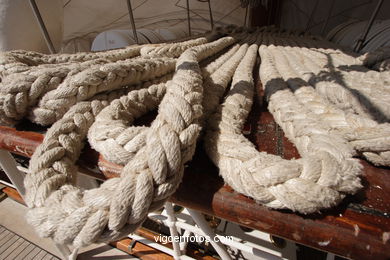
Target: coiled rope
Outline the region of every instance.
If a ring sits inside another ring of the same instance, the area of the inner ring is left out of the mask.
[[[30,161],[30,173],[26,178],[26,202],[32,208],[28,218],[41,235],[52,237],[56,241],[80,247],[96,241],[113,240],[135,230],[144,220],[148,212],[162,206],[165,201],[176,189],[181,180],[185,163],[192,157],[200,127],[197,119],[201,116],[202,82],[198,61],[216,53],[234,42],[234,38],[223,38],[214,42],[195,47],[184,52],[177,61],[176,72],[172,80],[167,82],[167,90],[165,95],[161,84],[153,85],[146,89],[137,90],[129,93],[129,104],[124,104],[133,118],[155,107],[164,95],[159,108],[159,114],[145,134],[145,142],[136,152],[133,159],[126,164],[120,178],[108,180],[98,189],[83,191],[69,184],[74,170],[74,166],[82,147],[82,142],[95,117],[109,101],[80,102],[70,110],[48,130],[42,143]],[[126,100],[122,99],[112,104],[115,107]]]
[[[390,147],[388,71],[372,71],[363,66],[362,58],[344,51],[335,49],[334,45],[317,38],[272,27],[263,27],[248,33],[240,29],[228,28],[234,37],[226,37],[210,42],[205,38],[193,39],[185,42],[131,47],[125,49],[92,54],[48,55],[19,51],[0,54],[0,125],[13,125],[26,116],[38,124],[51,126],[30,161],[29,173],[26,178],[26,202],[30,208],[28,219],[41,236],[52,237],[56,242],[81,247],[94,242],[114,240],[134,231],[145,219],[148,212],[161,207],[166,200],[177,188],[182,178],[185,163],[191,159],[202,128],[206,130],[204,138],[207,153],[218,167],[224,180],[236,190],[269,207],[286,208],[303,213],[315,212],[335,205],[348,194],[352,194],[362,187],[359,178],[362,168],[355,156],[360,155],[378,165],[390,166]],[[266,93],[270,111],[289,139],[296,145],[302,158],[289,160],[259,151],[242,135],[241,131],[252,105],[254,79],[251,75],[260,54],[260,78]],[[87,136],[91,146],[109,160],[124,166],[120,177],[107,180],[98,188],[84,191],[73,185],[76,169],[75,165]],[[135,119],[158,107],[158,115],[149,128],[132,126]],[[382,53],[370,63],[387,56]],[[231,80],[231,86],[227,96],[223,98]]]

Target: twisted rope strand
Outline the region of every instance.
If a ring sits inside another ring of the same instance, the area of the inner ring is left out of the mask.
[[[355,175],[359,173],[360,167],[357,161],[344,156],[349,155],[347,146],[342,149],[346,154],[339,158],[333,158],[333,153],[340,155],[337,151],[329,150],[328,145],[324,146],[324,142],[329,142],[322,133],[317,137],[312,135],[308,143],[303,130],[299,125],[310,126],[314,133],[321,132],[320,126],[316,125],[313,117],[307,115],[305,109],[297,103],[284,83],[276,68],[285,70],[283,60],[273,60],[276,54],[272,48],[262,45],[259,50],[262,60],[260,75],[263,82],[267,89],[267,93],[271,93],[269,103],[269,109],[279,124],[298,147],[303,159],[287,161],[275,156],[257,152],[253,145],[241,135],[241,129],[251,106],[253,91],[253,80],[248,68],[239,70],[249,63],[245,58],[237,69],[232,84],[232,88],[223,105],[209,122],[209,128],[206,138],[206,149],[209,155],[220,169],[220,173],[228,184],[238,191],[252,197],[267,206],[275,208],[287,208],[304,213],[314,212],[322,208],[334,205],[343,198],[344,193],[355,192],[361,185]],[[296,112],[305,111],[305,117]],[[322,148],[316,146],[322,143]],[[338,148],[343,147],[338,144]]]
[[[328,50],[309,50],[305,48],[306,44],[301,41],[296,42],[300,48],[295,48],[305,62],[315,75],[319,75],[316,81],[311,82],[319,91],[331,101],[339,106],[343,110],[349,109],[368,118],[373,118],[381,122],[386,122],[390,120],[390,108],[389,104],[390,100],[389,91],[387,86],[390,79],[387,72],[383,73],[368,70],[356,63],[356,60],[350,60],[347,62],[338,59],[343,55],[336,54]],[[329,83],[329,78],[333,78],[333,84]],[[291,45],[290,41],[283,44]]]
[[[311,87],[304,87],[304,85],[310,86],[309,83],[301,81],[297,88],[293,89],[294,93],[305,106],[313,111],[324,121],[331,127],[328,131],[336,131],[349,141],[349,145],[353,147],[356,151],[361,153],[368,160],[372,162],[376,165],[389,165],[390,160],[389,155],[386,151],[390,151],[390,144],[389,140],[390,132],[390,128],[388,123],[384,123],[380,124],[369,118],[347,111],[343,111],[334,106],[324,99]],[[279,47],[289,61],[298,73],[290,80],[295,80],[300,78],[309,82],[311,77],[315,77],[315,74],[309,69],[314,67],[311,62],[305,67],[305,57],[309,56],[301,53],[298,48],[285,47],[281,48]],[[298,62],[298,60],[303,60],[303,62]],[[285,49],[289,51],[282,51]]]
[[[176,61],[175,59],[138,59],[134,60],[125,60],[101,65],[97,65],[83,71],[65,79],[56,89],[49,92],[44,95],[39,102],[37,107],[33,108],[29,116],[31,120],[39,124],[46,125],[54,123],[57,120],[73,105],[80,101],[86,100],[101,92],[113,90],[120,88],[124,86],[154,79],[160,77],[173,71]]]
[[[54,64],[70,62],[79,62],[88,61],[96,59],[105,59],[111,61],[116,61],[120,60],[127,59],[140,55],[141,46],[130,46],[120,49],[118,49],[101,52],[81,52],[73,54],[52,54],[48,55],[32,51],[17,50],[8,52],[11,56],[27,65],[31,66],[35,66],[41,64]]]
[[[182,178],[185,164],[192,158],[202,127],[206,129],[205,146],[208,155],[219,168],[223,179],[236,190],[271,208],[286,208],[306,214],[336,205],[347,194],[354,194],[360,187],[361,164],[352,156],[362,155],[377,165],[390,165],[390,128],[386,118],[389,114],[388,93],[389,72],[372,72],[362,67],[362,58],[337,48],[332,44],[306,33],[281,30],[275,27],[265,27],[250,31],[242,28],[231,27],[216,32],[234,35],[209,42],[216,35],[168,44],[133,46],[120,50],[70,55],[49,55],[20,51],[0,53],[0,124],[15,124],[29,112],[30,119],[45,126],[54,123],[47,132],[44,140],[33,155],[25,182],[27,191],[26,201],[30,208],[28,219],[41,236],[52,237],[56,242],[80,247],[96,242],[117,239],[135,230],[145,219],[149,212],[160,207],[177,188]],[[242,135],[242,127],[253,103],[254,87],[252,72],[259,54],[261,59],[260,76],[269,104],[268,108],[289,139],[297,146],[302,159],[285,160],[278,156],[257,151],[254,145]],[[93,148],[111,161],[125,166],[120,177],[107,180],[98,188],[84,191],[73,185],[77,169],[75,165],[87,136]],[[135,119],[158,107],[158,115],[149,128],[132,126]],[[367,108],[367,102],[373,103],[382,114],[382,118],[373,118],[374,109]],[[232,78],[231,87],[221,106],[219,104]],[[379,63],[380,53],[373,64]],[[352,91],[360,92],[357,98]],[[367,101],[360,100],[367,95]]]
[[[140,52],[142,57],[159,57],[159,58],[163,57],[176,58],[180,56],[184,51],[191,47],[197,46],[203,44],[207,43],[207,38],[203,37],[201,38],[193,39],[183,42],[179,44],[175,43],[166,44],[162,44],[158,46],[148,46],[142,47]]]
[[[29,220],[37,229],[40,235],[52,237],[56,241],[80,247],[95,241],[110,240],[120,237],[138,227],[144,220],[148,211],[161,206],[169,195],[173,193],[180,182],[185,163],[192,157],[200,127],[197,121],[201,114],[202,90],[202,80],[197,60],[207,57],[230,45],[235,41],[231,38],[223,39],[188,50],[180,56],[174,78],[168,84],[167,91],[159,107],[159,114],[149,129],[146,138],[146,144],[137,151],[134,157],[125,167],[120,178],[108,180],[100,188],[89,190],[84,192],[70,184],[75,161],[81,149],[80,141],[84,138],[97,113],[103,108],[102,101],[80,102],[50,128],[43,143],[39,147],[30,162],[30,172],[25,183],[27,190],[26,200],[29,206],[34,208],[29,212]],[[162,89],[153,84],[147,91],[140,89],[129,96],[138,96],[139,101],[145,98],[141,96]],[[163,96],[160,92],[151,96]]]
[[[89,141],[92,147],[104,156],[108,160],[115,163],[125,165],[135,154],[140,148],[145,145],[147,129],[144,127],[129,127],[132,123],[140,106],[147,110],[154,109],[156,105],[150,106],[150,102],[146,96],[143,101],[135,100],[131,95],[118,100],[102,111],[97,117],[95,122],[91,127],[89,131]],[[208,85],[215,82],[212,77],[222,78],[228,74],[227,69],[219,70],[223,64],[230,64],[230,60],[233,55],[237,61],[240,57],[234,56],[239,48],[237,43],[227,52],[213,62],[202,68],[202,74],[204,78],[204,90],[207,96],[208,102],[203,102],[204,114],[207,114],[208,108],[212,102],[210,100],[220,100],[214,93],[209,91],[214,88]],[[159,86],[165,94],[165,84]],[[159,104],[160,99],[152,104]],[[220,74],[213,73],[218,70]]]
[[[14,125],[19,120],[26,116],[28,110],[35,106],[46,92],[56,89],[62,83],[65,78],[70,77],[97,64],[102,65],[108,61],[98,59],[96,60],[79,63],[74,63],[51,66],[46,66],[31,67],[28,69],[18,73],[14,73],[3,77],[0,83],[0,106],[3,110],[0,110],[0,123],[3,125]]]

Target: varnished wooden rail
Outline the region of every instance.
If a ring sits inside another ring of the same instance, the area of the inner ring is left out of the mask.
[[[205,154],[200,143],[193,159],[187,167],[182,184],[170,200],[175,203],[190,208],[278,236],[312,247],[346,257],[356,259],[390,259],[390,169],[376,167],[362,160],[364,171],[362,178],[364,187],[358,194],[348,197],[337,207],[317,214],[303,215],[295,214],[290,211],[272,210],[257,204],[251,199],[237,193],[223,183],[222,179],[218,175],[218,171]],[[248,122],[251,131],[247,137],[256,144],[259,150],[280,155],[287,159],[299,156],[293,145],[285,138],[269,113],[261,109],[257,98]],[[0,127],[0,148],[29,158],[43,139],[42,133],[19,131],[13,128]],[[78,163],[80,171],[101,179],[117,177],[123,167],[108,162],[97,153],[90,148],[86,146]]]

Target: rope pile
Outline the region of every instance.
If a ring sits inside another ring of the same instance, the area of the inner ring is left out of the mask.
[[[251,30],[230,30],[230,34],[215,40],[216,36],[193,39],[183,42],[155,45],[138,46],[98,53],[47,55],[22,51],[0,53],[0,125],[14,125],[25,117],[38,124],[51,126],[30,161],[29,172],[25,180],[26,202],[30,208],[28,219],[41,236],[53,238],[57,243],[70,244],[78,248],[96,242],[114,240],[134,231],[145,219],[148,213],[161,207],[180,184],[186,163],[192,158],[199,136],[203,137],[208,155],[218,167],[224,180],[236,190],[271,208],[286,208],[303,213],[311,213],[336,205],[348,194],[353,194],[362,187],[359,178],[362,168],[355,156],[362,156],[376,165],[390,166],[390,108],[389,71],[375,71],[367,69],[367,59],[338,49],[334,45],[313,37],[268,27]],[[254,91],[253,71],[256,67],[256,61],[260,61],[260,80],[265,91],[269,110],[301,155],[300,159],[286,160],[278,156],[257,151],[254,145],[242,135],[242,129],[251,108]],[[99,188],[83,190],[73,185],[77,168],[75,164],[87,138],[92,147],[110,161],[124,166],[120,177],[107,180]],[[134,120],[158,107],[158,115],[150,126],[133,126]],[[370,56],[369,64],[376,64],[387,55],[379,54]]]

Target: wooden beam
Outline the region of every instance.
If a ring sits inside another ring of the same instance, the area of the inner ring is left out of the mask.
[[[16,189],[9,187],[4,187],[4,188],[0,190],[5,193],[7,196],[16,201],[24,205],[26,205],[23,199],[17,191]]]

